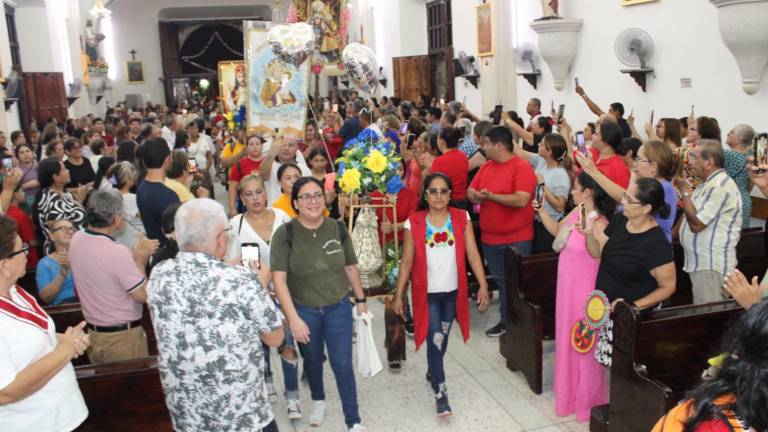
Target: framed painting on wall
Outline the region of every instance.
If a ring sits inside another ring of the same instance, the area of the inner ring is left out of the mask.
[[[126,67],[128,82],[129,84],[133,84],[144,83],[143,66],[141,61],[126,61]]]
[[[243,105],[247,105],[247,78],[246,69],[244,61],[222,61],[218,63],[218,73],[220,96],[224,113],[233,112]]]
[[[621,0],[622,2],[622,6],[627,6],[645,3],[655,2],[659,0]]]
[[[491,3],[476,5],[477,46],[478,52],[478,57],[492,56],[494,54],[492,20],[492,7]]]

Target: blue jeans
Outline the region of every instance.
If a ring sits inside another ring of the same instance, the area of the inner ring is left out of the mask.
[[[431,386],[436,395],[445,391],[445,376],[443,360],[446,351],[451,327],[456,315],[457,289],[450,292],[428,294],[429,322],[427,337],[427,350],[428,370],[431,376]]]
[[[293,337],[290,331],[286,330],[283,344],[278,349],[278,353],[280,353],[284,380],[284,385],[285,391],[284,395],[287,400],[299,400],[298,385],[298,351],[296,348]],[[273,377],[270,358],[270,347],[262,343],[265,359],[265,380],[268,384],[273,382]],[[294,351],[296,356],[294,360],[287,360],[282,355],[283,349],[289,348]]]
[[[487,264],[495,285],[499,288],[500,304],[500,323],[506,326],[507,322],[506,282],[505,276],[504,251],[507,247],[516,247],[522,256],[530,256],[532,247],[532,241],[526,241],[506,244],[492,245],[482,243],[484,258]]]
[[[353,326],[352,305],[345,297],[340,303],[314,309],[296,304],[297,312],[308,328],[310,341],[304,345],[305,366],[310,386],[312,400],[316,401],[325,400],[323,380],[323,369],[324,347],[327,346],[328,358],[335,377],[342,404],[346,425],[350,427],[361,422],[358,408],[356,386],[352,360],[352,338]]]

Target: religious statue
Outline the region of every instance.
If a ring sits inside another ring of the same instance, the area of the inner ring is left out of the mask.
[[[315,35],[315,48],[327,63],[332,63],[338,61],[339,57],[339,50],[341,46],[338,34],[338,19],[334,15],[333,10],[338,9],[338,5],[335,7],[328,3],[338,3],[338,0],[330,0],[327,2],[320,0],[314,0],[310,5],[310,10],[308,22],[313,28]]]
[[[235,81],[227,90],[225,96],[226,112],[234,112],[242,105],[246,105],[247,95],[247,87],[245,65],[243,64],[238,64],[235,68]]]
[[[93,20],[89,19],[86,23],[85,36],[86,45],[85,50],[91,64],[95,64],[100,58],[99,51],[99,45],[105,38],[105,36],[97,31],[94,27]]]
[[[537,20],[542,20],[557,19],[561,17],[558,14],[558,4],[559,0],[540,0],[542,6],[543,16]]]
[[[290,85],[292,74],[289,67],[279,59],[275,58],[268,65],[266,69],[267,77],[264,82],[261,92],[261,100],[265,107],[276,108],[284,105],[296,103],[296,96],[291,92]]]

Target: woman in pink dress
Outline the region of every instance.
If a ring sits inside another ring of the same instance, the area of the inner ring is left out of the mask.
[[[556,307],[555,355],[553,388],[556,398],[556,415],[567,416],[575,412],[578,422],[589,421],[591,408],[608,402],[605,368],[596,361],[592,352],[594,346],[584,353],[578,352],[572,344],[571,332],[574,324],[584,318],[584,306],[588,293],[594,290],[599,260],[591,257],[586,248],[586,238],[580,231],[587,218],[595,219],[594,223],[606,225],[616,209],[616,202],[587,175],[582,172],[576,178],[571,193],[576,207],[558,223],[535,201],[534,206],[546,228],[552,235],[562,237],[568,232],[567,239],[561,243],[558,237],[552,247],[560,251],[558,268]]]

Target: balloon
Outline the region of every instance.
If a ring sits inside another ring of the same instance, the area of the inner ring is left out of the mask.
[[[373,97],[379,83],[379,68],[374,54],[372,50],[366,46],[358,43],[349,43],[343,51],[343,63],[352,82],[363,92]]]
[[[270,29],[267,39],[275,55],[285,62],[293,65],[298,69],[311,54],[313,52],[315,36],[312,27],[308,24],[303,22],[286,25],[278,25]]]

